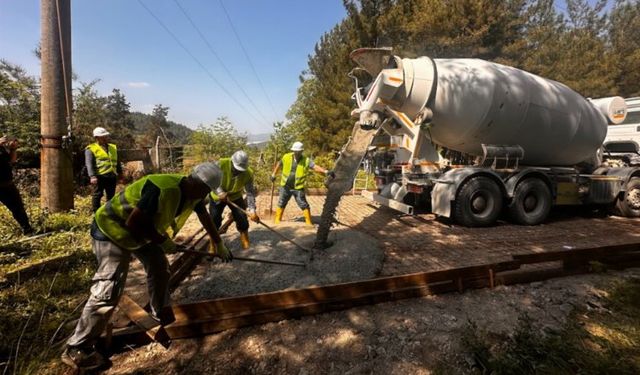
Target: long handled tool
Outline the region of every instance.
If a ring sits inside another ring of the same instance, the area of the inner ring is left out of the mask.
[[[17,240],[7,244],[4,244],[0,245],[0,247],[7,247],[21,243],[26,242],[28,242],[37,239],[49,236],[56,233],[60,233],[60,231],[50,231],[52,232],[48,232],[27,237]]]
[[[271,189],[270,204],[269,213],[270,217],[273,217],[273,203],[275,184],[275,179],[271,184]],[[273,168],[275,168],[277,162],[278,154],[278,147],[276,146],[275,150]]]
[[[293,262],[277,261],[273,260],[256,258],[242,257],[237,256],[233,255],[233,260],[248,261],[253,262],[264,263],[293,266],[306,267],[304,263]],[[176,251],[186,253],[212,257],[212,254],[205,252],[196,250],[186,249],[179,249]]]
[[[290,239],[284,235],[260,220],[257,222],[262,225],[285,240],[293,244],[300,249],[307,252],[311,253],[313,251],[312,250],[297,243],[291,239]],[[238,209],[242,212],[246,214],[248,216],[249,214],[244,209],[240,207],[236,204],[229,200],[227,200],[227,203],[232,206]]]
[[[221,235],[225,233],[233,222],[233,217],[229,215],[227,218],[227,220],[223,222],[221,226],[218,230],[219,235]],[[189,237],[183,241],[180,242],[180,245],[186,246],[192,242],[196,237],[197,236],[205,230],[204,227],[200,227],[196,232]],[[204,236],[201,236],[196,242],[196,243],[200,241]]]

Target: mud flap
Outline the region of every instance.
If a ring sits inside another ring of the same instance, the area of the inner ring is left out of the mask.
[[[434,186],[431,194],[431,198],[432,212],[439,216],[447,217],[447,218],[451,217],[451,209],[452,203],[455,199],[456,192],[457,188],[457,184],[452,183],[448,182],[436,182]]]

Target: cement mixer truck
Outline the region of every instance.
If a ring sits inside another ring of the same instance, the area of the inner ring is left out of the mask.
[[[607,165],[606,155],[600,151],[609,124],[622,123],[627,113],[623,98],[586,99],[563,84],[511,67],[478,59],[438,59],[423,57],[413,59],[394,56],[389,48],[357,49],[350,56],[360,66],[350,73],[356,84],[354,98],[358,106],[352,113],[360,127],[377,131],[367,152],[374,162],[377,193],[369,194],[369,198],[411,215],[416,204],[422,201],[435,215],[452,218],[466,227],[491,226],[504,212],[516,224],[533,225],[543,223],[554,205],[589,205],[610,209],[616,214],[628,217],[640,217],[640,168]],[[369,84],[360,88],[365,72],[370,76]]]

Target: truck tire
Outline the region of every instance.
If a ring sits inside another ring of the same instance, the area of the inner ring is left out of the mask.
[[[478,176],[470,179],[461,186],[458,190],[454,204],[454,219],[459,223],[468,227],[480,227],[493,225],[501,212],[503,204],[503,198],[501,190],[495,182],[490,178],[482,176]]]
[[[625,191],[623,196],[618,198],[615,204],[614,213],[616,215],[626,217],[640,217],[640,177],[633,177],[627,182]]]
[[[551,209],[552,203],[552,196],[549,188],[545,182],[537,178],[528,178],[518,183],[516,187],[513,198],[508,207],[509,213],[514,222],[521,225],[537,225],[543,222],[547,217]]]

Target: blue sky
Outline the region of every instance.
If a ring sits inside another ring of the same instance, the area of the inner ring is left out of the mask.
[[[72,4],[72,39],[73,69],[82,83],[102,79],[97,87],[100,94],[107,95],[114,88],[119,88],[125,93],[133,109],[147,113],[158,103],[171,107],[168,118],[194,128],[200,124],[210,124],[219,116],[228,116],[239,130],[255,134],[269,132],[273,121],[283,119],[288,108],[295,100],[299,74],[306,68],[307,58],[321,36],[344,18],[345,11],[340,0],[223,0],[223,4],[264,86],[265,95],[242,49],[218,0],[177,0],[200,30],[236,80],[249,96],[259,111],[255,109],[212,53],[173,0],[141,0],[171,31],[195,57],[244,107],[246,111],[225,93],[194,60],[136,0],[114,0],[104,1],[74,0]],[[40,0],[0,0],[0,57],[25,68],[32,75],[40,75],[39,62],[32,52],[40,37]]]

